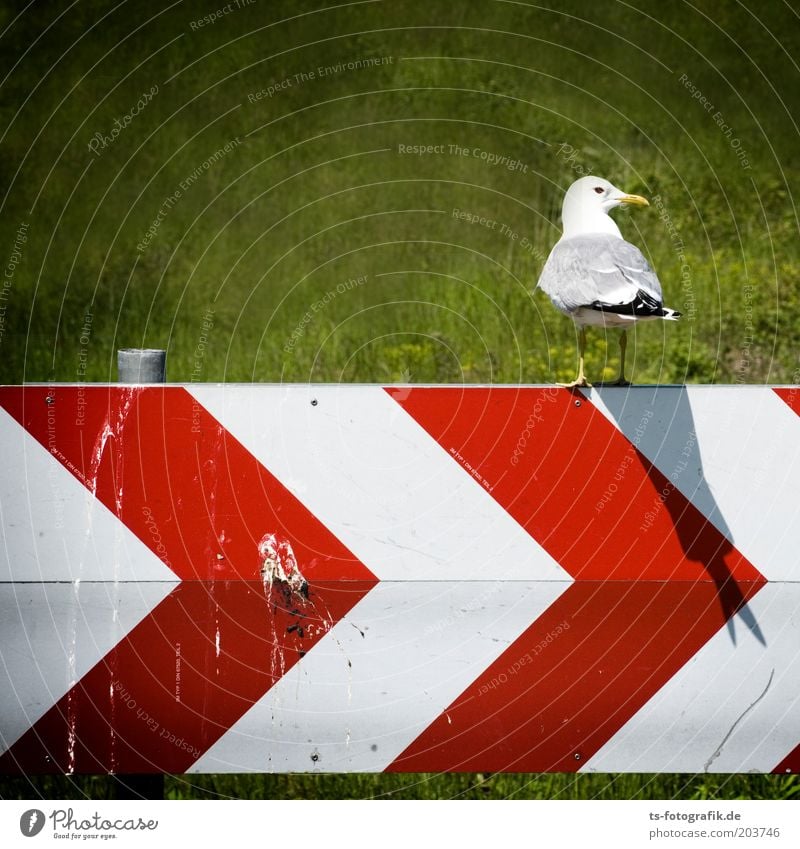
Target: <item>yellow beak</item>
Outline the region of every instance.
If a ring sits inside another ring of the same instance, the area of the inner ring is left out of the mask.
[[[617,198],[618,202],[632,205],[643,206],[648,206],[650,205],[647,199],[641,196],[628,194]]]

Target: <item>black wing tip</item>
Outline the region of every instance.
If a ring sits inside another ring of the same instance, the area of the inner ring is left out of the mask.
[[[612,304],[596,301],[590,304],[590,308],[598,311],[638,317],[662,317],[676,319],[680,317],[681,313],[664,307],[661,302],[643,290],[639,290],[636,295],[630,302],[622,304]]]

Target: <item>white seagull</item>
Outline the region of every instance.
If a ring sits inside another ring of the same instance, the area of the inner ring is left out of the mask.
[[[620,340],[621,372],[615,385],[628,385],[624,374],[627,328],[638,321],[653,319],[677,320],[681,313],[663,306],[661,285],[655,273],[639,249],[623,239],[617,225],[608,214],[614,208],[623,204],[650,206],[644,197],[624,193],[606,180],[591,175],[576,180],[566,192],[562,209],[563,234],[552,250],[544,266],[537,285],[546,293],[557,308],[573,319],[579,331],[579,368],[576,380],[569,387],[589,386],[583,370],[586,341],[585,326],[602,326],[622,329]]]

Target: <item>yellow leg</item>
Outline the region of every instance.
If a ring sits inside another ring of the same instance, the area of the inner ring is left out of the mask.
[[[625,361],[627,345],[627,331],[623,330],[621,334],[619,342],[620,350],[620,371],[619,376],[615,385],[622,386],[630,385],[625,376]]]
[[[579,332],[578,341],[579,364],[578,373],[576,380],[568,384],[559,384],[568,388],[583,387],[591,386],[586,379],[584,371],[584,362],[586,343],[586,335],[585,328],[581,327]]]

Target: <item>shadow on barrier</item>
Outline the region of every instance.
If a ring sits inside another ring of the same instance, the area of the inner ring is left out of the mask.
[[[595,389],[620,429],[638,450],[638,456],[657,493],[666,493],[659,499],[668,512],[686,558],[701,564],[716,586],[716,594],[732,642],[736,645],[736,615],[762,645],[767,645],[764,636],[742,590],[742,572],[755,572],[736,548],[732,533],[706,479],[689,394],[685,386],[654,387]],[[709,543],[708,525],[713,526],[720,533],[713,535],[716,542]],[[738,563],[744,566],[738,578],[733,575]],[[700,520],[692,509],[692,504],[700,514]]]

